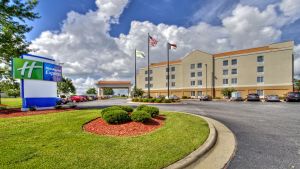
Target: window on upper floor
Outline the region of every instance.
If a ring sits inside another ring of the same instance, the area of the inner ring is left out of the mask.
[[[237,78],[232,78],[231,80],[231,84],[237,84],[238,80]]]
[[[192,81],[190,82],[191,86],[195,86],[195,81]]]
[[[237,75],[237,69],[232,69],[231,72],[231,74],[235,75],[236,73]]]
[[[264,56],[257,56],[257,62],[261,62],[259,63],[264,62]]]
[[[191,69],[195,69],[195,64],[191,64],[190,67]]]
[[[190,76],[193,77],[195,77],[195,72],[191,72]]]
[[[168,72],[168,66],[166,69],[166,72]]]
[[[167,74],[166,76],[166,80],[168,80],[169,76]]]
[[[202,77],[202,72],[197,72],[197,76],[199,77]]]
[[[175,75],[173,75],[175,74],[171,75],[171,79],[175,79]]]
[[[223,85],[227,85],[228,83],[228,79],[223,79]]]
[[[258,76],[257,79],[257,83],[264,83],[264,77],[262,76]]]
[[[264,72],[264,66],[258,66],[257,68],[257,72],[260,73]]]
[[[224,60],[223,62],[223,66],[228,66],[228,60]]]
[[[171,67],[171,71],[174,72],[175,71],[175,67]]]
[[[223,70],[223,75],[228,75],[228,70],[226,69]]]
[[[232,59],[231,61],[231,65],[237,65],[237,59]]]
[[[197,83],[198,86],[202,86],[202,80],[198,80]]]
[[[152,74],[154,72],[151,70],[149,70],[149,74]]]
[[[148,71],[145,71],[145,74],[148,74]]]
[[[197,68],[202,68],[202,63],[198,63],[197,66]]]
[[[175,87],[175,82],[171,82],[171,86],[174,87]]]

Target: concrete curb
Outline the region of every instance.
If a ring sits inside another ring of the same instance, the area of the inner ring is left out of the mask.
[[[170,103],[155,103],[141,102],[126,102],[129,104],[138,104],[145,105],[143,104],[156,105],[167,105],[178,104],[176,105],[180,104],[184,104],[182,102]]]
[[[196,162],[200,158],[204,155],[211,149],[212,149],[215,144],[217,140],[217,132],[213,124],[207,120],[203,116],[190,114],[188,113],[184,113],[187,114],[199,117],[205,120],[208,124],[210,131],[209,135],[207,139],[198,149],[194,151],[190,154],[184,158],[172,164],[165,168],[166,169],[178,169],[185,168]]]

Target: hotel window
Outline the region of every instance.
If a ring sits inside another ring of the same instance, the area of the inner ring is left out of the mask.
[[[171,79],[175,79],[175,75],[171,75]]]
[[[153,79],[153,77],[150,77],[150,81],[154,80]]]
[[[264,96],[264,90],[257,90],[257,94],[260,96]]]
[[[195,72],[191,72],[191,77],[195,77]]]
[[[196,68],[195,67],[195,64],[191,64],[190,67],[192,69]]]
[[[191,81],[191,86],[195,86],[195,81]]]
[[[257,56],[257,62],[261,62],[259,63],[264,62],[264,56]]]
[[[235,75],[236,73],[237,75],[237,69],[232,69],[231,72],[231,74]]]
[[[197,76],[199,77],[202,77],[202,72],[197,72]]]
[[[231,80],[231,84],[237,84],[237,78],[232,78]]]
[[[258,78],[257,76],[257,83],[263,83],[264,81],[264,77],[263,76],[259,76]]]
[[[152,81],[153,79],[153,77],[149,77],[149,81]],[[145,77],[145,81],[148,81],[148,77]]]
[[[145,88],[148,88],[148,84],[145,84]],[[154,87],[153,86],[153,84],[150,84],[150,88]]]
[[[202,68],[202,63],[198,63],[197,66],[197,68]]]
[[[171,67],[171,71],[174,72],[175,71],[175,67]]]
[[[172,82],[171,85],[173,87],[175,87],[175,82]]]
[[[148,77],[145,77],[145,81],[148,81]]]
[[[202,91],[198,91],[197,94],[197,96],[202,96],[203,92],[202,94]]]
[[[166,80],[168,80],[169,76],[167,74],[166,76]]]
[[[202,80],[198,80],[198,82],[197,80],[198,86],[202,86]]]
[[[168,72],[168,68],[166,68],[166,72]]]
[[[223,71],[223,75],[228,75],[228,70],[226,69],[224,70]]]
[[[257,72],[261,73],[264,72],[264,67],[262,66],[258,66],[257,68]]]
[[[232,65],[237,65],[237,59],[232,59],[231,62]]]
[[[145,71],[145,74],[148,74],[148,71]]]
[[[195,96],[195,91],[191,91],[191,96]]]
[[[224,60],[223,62],[223,66],[228,66],[228,60]]]
[[[228,79],[223,79],[223,85],[227,85],[228,83]]]

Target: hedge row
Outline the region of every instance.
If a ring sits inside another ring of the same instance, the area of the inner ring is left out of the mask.
[[[135,110],[132,107],[128,106],[114,106],[106,108],[101,111],[101,116],[107,123],[114,124],[118,124],[127,122],[133,120],[131,121],[141,122],[145,122],[153,117],[158,116],[159,114],[159,109],[155,107],[143,105],[139,105]]]
[[[174,102],[173,100],[161,98],[133,98],[132,101],[135,102],[142,102],[157,103],[170,103]]]

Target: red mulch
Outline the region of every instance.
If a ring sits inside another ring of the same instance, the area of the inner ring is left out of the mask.
[[[83,126],[84,130],[92,133],[101,135],[120,136],[134,136],[143,134],[148,133],[155,130],[156,129],[161,127],[164,123],[165,117],[161,115],[160,116],[153,118],[150,120],[144,123],[136,122],[130,122],[122,124],[119,124],[115,125],[106,123],[103,119],[99,118],[96,119]]]
[[[20,108],[9,108],[11,109],[1,110],[0,111],[0,118],[7,118],[14,117],[25,116],[36,115],[43,114],[56,113],[68,111],[75,110],[77,109],[72,108],[74,109],[69,108],[71,109],[58,109],[44,110],[40,110],[32,111],[22,112]]]

